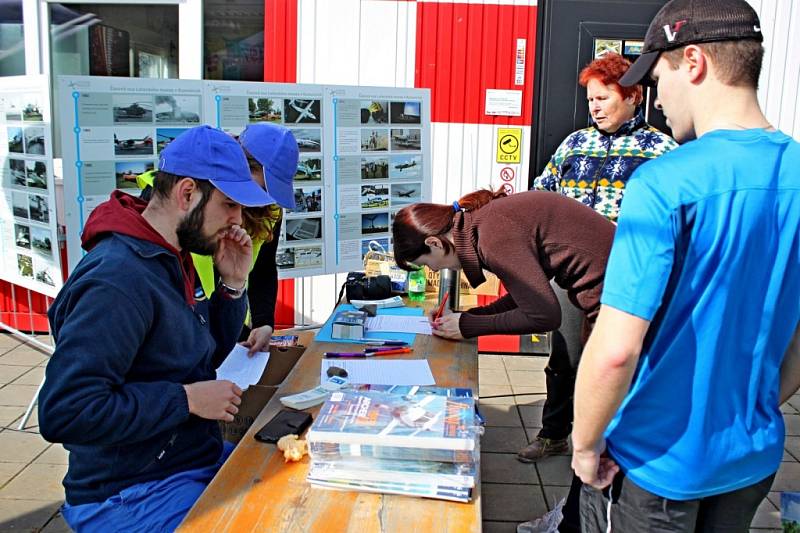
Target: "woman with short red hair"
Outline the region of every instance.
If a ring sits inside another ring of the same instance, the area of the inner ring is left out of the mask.
[[[588,64],[579,74],[579,84],[587,88],[587,98],[593,125],[570,134],[560,145],[540,176],[534,179],[533,189],[553,191],[580,201],[615,223],[618,217],[626,183],[636,168],[645,162],[677,147],[672,138],[646,123],[640,105],[643,99],[643,86],[622,87],[617,83],[630,66],[630,62],[618,54],[609,52]]]

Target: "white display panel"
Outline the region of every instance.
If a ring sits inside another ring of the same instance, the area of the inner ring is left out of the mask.
[[[0,145],[0,174],[2,193],[0,204],[0,278],[43,294],[54,297],[62,285],[62,274],[58,245],[50,110],[48,81],[45,76],[4,77],[0,92],[0,135],[4,139]]]
[[[370,241],[375,240],[387,250],[391,249],[391,222],[395,213],[403,206],[422,201],[431,201],[430,155],[430,110],[427,90],[369,87],[328,87],[326,91],[326,102],[330,102],[329,111],[332,137],[326,155],[325,166],[331,170],[334,191],[333,230],[336,248],[331,259],[335,271],[360,270]]]
[[[138,191],[124,178],[157,164],[158,154],[165,144],[188,127],[204,122],[237,136],[249,123],[270,122],[290,127],[298,141],[300,159],[294,183],[296,208],[285,211],[277,257],[280,278],[291,278],[361,269],[368,242],[374,240],[389,248],[391,215],[404,205],[420,201],[430,201],[430,92],[426,89],[407,89],[237,82],[80,77],[60,77],[58,85],[62,124],[65,204],[70,270],[81,258],[79,235],[92,208],[106,199],[116,187],[137,195]]]

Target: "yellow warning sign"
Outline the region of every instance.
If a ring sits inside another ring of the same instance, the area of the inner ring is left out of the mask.
[[[497,139],[497,163],[520,163],[521,155],[521,146],[522,128],[499,128]]]

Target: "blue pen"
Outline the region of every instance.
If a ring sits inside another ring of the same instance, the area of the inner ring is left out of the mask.
[[[360,342],[371,345],[384,346],[404,346],[408,344],[406,341],[397,340],[389,339],[367,338],[360,338],[353,341],[356,342]]]
[[[366,357],[365,353],[361,352],[325,352],[322,354],[326,357]]]

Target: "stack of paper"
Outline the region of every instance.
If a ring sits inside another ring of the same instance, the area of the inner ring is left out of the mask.
[[[367,385],[365,390],[335,391],[323,406],[307,437],[312,462],[308,477],[309,482],[317,487],[411,495],[466,502],[470,500],[479,468],[479,430],[475,421],[474,399],[469,396],[452,396],[456,389],[410,387],[384,392]]]

